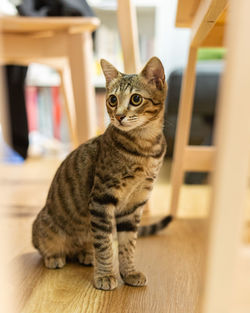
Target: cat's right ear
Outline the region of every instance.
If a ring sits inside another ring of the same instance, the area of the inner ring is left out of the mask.
[[[114,66],[104,59],[101,59],[100,62],[102,68],[106,81],[107,85],[114,79],[118,77],[120,74],[120,73]]]

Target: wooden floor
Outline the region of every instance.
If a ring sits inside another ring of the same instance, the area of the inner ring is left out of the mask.
[[[137,288],[124,286],[121,281],[117,290],[110,292],[99,291],[92,287],[92,268],[73,263],[60,270],[48,270],[43,266],[40,256],[31,245],[31,224],[44,202],[50,181],[60,161],[53,159],[33,159],[22,165],[11,166],[1,165],[0,170],[1,175],[0,181],[1,233],[2,242],[5,246],[6,251],[3,258],[2,275],[9,271],[10,276],[4,284],[4,290],[10,291],[8,295],[17,312],[28,313],[106,313],[137,313],[141,312],[146,313],[158,312],[163,313],[192,313],[196,311],[200,292],[201,269],[203,260],[206,228],[206,219],[200,217],[205,217],[208,208],[209,190],[208,186],[185,186],[182,192],[180,217],[176,220],[164,231],[156,236],[145,238],[138,240],[136,253],[138,268],[148,275],[149,282],[147,287]],[[170,190],[167,179],[169,166],[165,166],[153,194],[151,204],[151,211],[144,216],[144,223],[148,223],[167,213]],[[193,216],[201,218],[189,218]]]

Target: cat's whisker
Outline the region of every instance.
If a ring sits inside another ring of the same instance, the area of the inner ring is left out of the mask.
[[[138,120],[138,117],[134,118],[128,118],[128,121],[131,121]]]

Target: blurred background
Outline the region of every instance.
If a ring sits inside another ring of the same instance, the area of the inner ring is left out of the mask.
[[[6,100],[9,104],[9,114],[11,118],[11,123],[18,126],[12,126],[11,145],[6,147],[1,133],[2,154],[1,159],[5,162],[22,162],[27,156],[34,157],[53,155],[65,155],[70,149],[70,139],[60,87],[60,75],[53,69],[44,65],[32,63],[29,67],[8,65],[4,67],[3,72],[7,85]],[[135,0],[138,28],[138,34],[140,57],[142,66],[153,55],[158,56],[163,62],[169,87],[168,97],[166,103],[165,133],[168,143],[168,158],[172,157],[182,75],[187,59],[190,32],[189,28],[176,28],[175,24],[177,5],[177,0],[158,1]],[[99,133],[103,132],[108,123],[108,117],[105,111],[104,101],[105,95],[105,86],[104,77],[101,71],[99,60],[105,58],[115,65],[119,70],[123,71],[123,61],[122,50],[117,22],[116,1],[89,0],[88,3],[94,15],[100,19],[101,23],[94,34],[93,47],[94,55],[93,74],[93,84],[95,88],[96,108]],[[219,80],[223,67],[224,49],[200,49],[198,57],[197,76],[194,109],[190,140],[190,144],[207,145],[211,144],[215,104],[216,103]],[[23,14],[22,10],[17,11],[12,1],[2,0],[0,7],[0,14],[10,15]],[[197,174],[186,177],[188,183],[202,182],[206,176]],[[42,14],[37,10],[36,14]],[[18,105],[13,104],[18,101]],[[23,147],[19,147],[22,142]]]
[[[79,39],[85,30],[84,39],[78,47],[80,52],[69,45],[66,50],[71,50],[71,58],[81,57],[86,49],[85,61],[79,64],[71,60],[73,90],[66,90],[70,85],[63,68],[62,70],[52,57],[51,66],[34,62],[31,54],[29,65],[10,61],[1,63],[0,79],[0,229],[3,235],[0,236],[0,244],[6,247],[2,263],[17,260],[20,283],[26,296],[21,299],[21,306],[28,303],[26,312],[31,313],[29,305],[40,303],[40,283],[43,279],[50,285],[52,276],[42,269],[37,276],[37,269],[42,268],[41,261],[31,245],[31,229],[33,220],[44,204],[51,181],[59,165],[69,152],[84,140],[77,141],[72,125],[74,118],[72,103],[76,106],[75,116],[79,125],[86,130],[96,121],[97,129],[86,134],[85,139],[103,133],[109,122],[105,106],[105,82],[99,62],[101,58],[106,59],[121,71],[127,72],[122,37],[129,39],[129,23],[123,18],[123,36],[119,24],[117,2],[123,4],[131,1],[99,0],[0,0],[0,29],[6,36],[10,55],[13,51],[9,33],[14,32],[13,39],[23,38],[31,44],[33,51],[48,56],[48,51],[41,44],[36,51],[32,40],[38,44],[40,38],[52,45],[52,51],[58,51],[57,42],[53,42],[53,35],[58,39],[62,33]],[[143,222],[164,216],[170,212],[171,186],[170,175],[173,159],[182,80],[187,63],[191,39],[190,27],[193,18],[199,13],[198,6],[204,2],[216,6],[216,1],[182,0],[133,0],[136,10],[136,40],[139,50],[140,68],[154,55],[159,57],[164,65],[168,89],[168,93],[165,104],[164,133],[169,146],[159,178],[152,193],[151,202],[143,217]],[[177,312],[182,312],[184,306],[187,312],[194,312],[201,287],[200,278],[201,260],[204,255],[205,237],[207,219],[198,219],[208,216],[210,201],[211,185],[209,172],[185,172],[179,199],[176,223],[170,232],[156,238],[154,242],[160,241],[166,236],[172,254],[164,255],[162,262],[164,268],[162,281],[167,284],[170,276],[170,284],[161,288],[172,293]],[[189,141],[189,146],[212,146],[216,114],[216,108],[227,52],[225,48],[199,48],[197,56],[195,93]],[[45,23],[34,23],[34,29],[28,29],[29,25],[10,18],[18,16],[33,17],[71,17],[68,22],[55,23],[51,32],[48,18],[44,18]],[[247,221],[243,232],[244,242],[250,244],[250,189],[248,188],[245,205]],[[221,47],[223,42],[222,29],[227,26],[227,1],[218,0],[217,3],[224,3],[223,23],[219,18],[209,22],[214,23],[219,22],[220,32],[214,38],[219,40]],[[178,1],[188,10],[190,20],[181,22],[176,26],[176,15],[179,10]],[[214,152],[212,147],[205,158],[201,161],[202,167],[213,171]],[[92,18],[92,23],[89,19],[86,25],[76,21],[80,17]],[[82,104],[92,104],[86,111],[77,111]],[[47,304],[61,304],[61,298],[57,301],[45,299]],[[72,291],[67,284],[69,294],[75,291],[74,280],[72,275]],[[4,47],[0,35],[0,62]],[[154,304],[163,302],[163,309],[167,303],[164,297]],[[1,267],[0,277],[6,274],[5,267]],[[195,163],[191,149],[189,163]],[[76,98],[73,102],[69,101],[73,91]],[[20,41],[20,54],[24,51],[23,47],[24,43]],[[173,190],[180,187],[176,178],[176,186],[172,183]],[[31,294],[35,282],[38,292]],[[47,297],[47,288],[43,290]],[[153,299],[145,294],[147,299]],[[157,278],[157,274],[150,275]]]
[[[61,85],[61,76],[54,68],[32,62],[28,67],[10,64],[2,66],[2,76],[5,80],[5,115],[7,119],[1,118],[3,124],[6,119],[9,130],[8,136],[4,127],[0,128],[0,134],[1,162],[3,166],[2,173],[12,170],[22,172],[25,167],[32,168],[40,167],[47,162],[52,162],[51,173],[47,178],[49,182],[57,166],[61,161],[72,149],[72,143]],[[190,28],[176,27],[177,0],[135,0],[138,35],[138,42],[141,67],[152,56],[156,55],[161,59],[164,66],[168,85],[168,95],[165,104],[166,108],[164,131],[168,145],[166,158],[156,190],[153,194],[153,201],[162,213],[167,211],[170,197],[169,184],[170,171],[175,139],[177,115],[179,103],[182,78],[187,61],[190,38]],[[120,71],[124,71],[124,61],[117,17],[117,2],[113,0],[88,0],[83,11],[78,11],[66,1],[60,1],[64,4],[60,9],[49,6],[46,1],[37,1],[41,5],[31,6],[32,1],[27,0],[23,1],[3,0],[0,5],[0,14],[7,16],[23,15],[28,16],[48,16],[52,15],[75,16],[84,15],[97,17],[101,23],[92,35],[94,60],[91,66],[92,74],[92,84],[95,90],[94,98],[95,111],[97,122],[97,134],[102,134],[109,122],[105,107],[105,81],[99,64],[100,58],[105,58],[117,67]],[[198,56],[193,115],[189,142],[193,145],[212,145],[214,117],[220,78],[223,71],[225,48],[199,48]],[[203,216],[207,211],[209,190],[207,173],[187,172],[185,176],[185,187],[180,199],[181,207],[185,216],[193,215],[192,211]],[[164,206],[157,199],[167,194]],[[192,192],[198,196],[190,197],[190,201],[185,200]],[[203,188],[203,194],[199,194],[199,188]],[[188,188],[193,185],[197,185],[196,189]],[[199,208],[197,213],[194,206]],[[192,8],[195,13],[196,7]]]

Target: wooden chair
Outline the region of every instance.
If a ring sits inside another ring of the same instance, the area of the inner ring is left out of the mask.
[[[227,0],[207,0],[203,1],[197,0],[193,0],[189,2],[183,0],[179,0],[178,5],[176,21],[176,27],[191,27],[191,37],[188,60],[182,83],[181,93],[177,123],[176,136],[174,151],[173,163],[171,171],[171,183],[172,189],[170,205],[171,214],[176,216],[177,212],[180,191],[183,181],[185,171],[210,171],[213,169],[215,149],[213,146],[207,147],[203,146],[192,146],[188,145],[191,124],[196,73],[197,51],[199,47],[218,47],[223,46],[223,32],[226,16],[226,10]]]
[[[96,119],[94,89],[92,77],[93,66],[92,55],[92,40],[91,33],[99,26],[99,21],[97,18],[61,17],[48,17],[44,18],[36,17],[0,17],[0,24],[1,36],[3,47],[0,56],[0,64],[20,64],[27,65],[33,62],[46,64],[56,69],[59,73],[61,77],[61,83],[68,120],[71,137],[74,148],[96,134]]]
[[[196,4],[192,7],[190,2],[179,0],[178,13],[186,11],[182,8],[198,8],[195,15],[183,22],[184,26],[193,19],[190,52],[186,71],[183,81],[177,132],[177,137],[172,175],[172,183],[173,191],[171,208],[174,215],[176,213],[179,191],[185,170],[214,170],[213,176],[211,208],[209,214],[209,226],[205,273],[204,278],[201,303],[199,312],[206,313],[218,312],[223,313],[245,313],[250,311],[250,249],[249,245],[244,244],[242,239],[244,216],[244,208],[249,176],[250,142],[250,104],[249,100],[250,64],[249,60],[250,50],[249,34],[250,24],[249,16],[250,4],[249,0],[242,0],[240,4],[235,0],[218,0],[190,1]],[[225,72],[223,76],[221,92],[218,104],[215,146],[206,148],[188,146],[188,139],[191,119],[193,95],[195,80],[195,70],[197,47],[202,46],[222,45],[225,28],[226,30],[226,45],[228,49]],[[229,6],[228,27],[226,28],[224,23],[228,4]],[[181,17],[177,15],[177,20]]]

